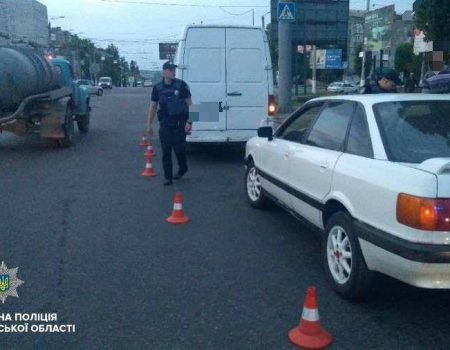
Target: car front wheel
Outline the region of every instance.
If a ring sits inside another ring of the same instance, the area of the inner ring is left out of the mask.
[[[253,163],[250,163],[247,168],[245,179],[245,186],[247,197],[249,201],[252,206],[257,208],[261,208],[265,207],[267,203],[267,199],[265,195],[261,184],[260,177],[258,173],[257,169]]]
[[[353,221],[349,214],[343,212],[339,212],[332,215],[326,226],[323,244],[323,261],[328,279],[335,291],[344,297],[350,299],[354,299],[363,297],[368,294],[373,277],[373,272],[369,271],[364,260],[357,238],[353,231]]]

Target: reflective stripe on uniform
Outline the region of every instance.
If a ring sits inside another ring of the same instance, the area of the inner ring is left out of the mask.
[[[312,309],[305,307],[303,309],[302,315],[302,319],[308,321],[312,322],[319,321],[319,316],[318,309]]]

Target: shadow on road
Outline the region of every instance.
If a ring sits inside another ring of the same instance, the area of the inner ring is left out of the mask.
[[[194,158],[200,161],[211,162],[234,163],[244,163],[245,149],[245,143],[239,143],[237,144],[189,144],[187,149],[189,157]]]

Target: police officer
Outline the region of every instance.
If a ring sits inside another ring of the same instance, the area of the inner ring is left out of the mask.
[[[180,179],[188,170],[186,155],[186,133],[190,133],[190,123],[188,122],[189,110],[189,105],[192,105],[191,94],[188,85],[182,80],[175,78],[175,68],[178,66],[166,61],[163,66],[163,77],[162,81],[153,87],[151,101],[148,113],[148,130],[149,134],[153,134],[152,123],[159,104],[159,109],[157,113],[160,125],[159,134],[163,154],[162,158],[165,178],[164,186],[172,185],[172,179]],[[178,173],[173,177],[172,162],[172,149],[174,150],[178,163]]]
[[[374,80],[376,81],[371,81],[366,85],[363,93],[366,94],[391,93],[397,93],[397,86],[402,84],[396,71],[392,69],[388,70],[388,71],[381,75],[381,78]]]

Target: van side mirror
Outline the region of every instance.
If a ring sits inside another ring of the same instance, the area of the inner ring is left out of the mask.
[[[258,133],[258,137],[267,138],[268,138],[269,141],[273,140],[273,131],[272,127],[268,126],[266,126],[258,128],[257,135]]]

